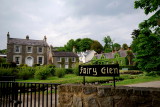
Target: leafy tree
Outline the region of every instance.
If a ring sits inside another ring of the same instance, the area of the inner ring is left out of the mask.
[[[109,37],[111,36],[107,36],[106,38],[105,36],[103,40],[105,44],[104,47],[104,52],[111,52],[113,49],[113,42],[111,38]]]
[[[80,51],[84,51],[89,50],[91,49],[91,45],[93,42],[93,40],[89,38],[86,38],[82,39],[79,43]]]
[[[7,52],[7,50],[5,49],[1,50],[0,51],[1,54],[6,54]]]
[[[144,9],[144,12],[146,15],[152,12],[156,12],[147,20],[145,20],[139,24],[139,29],[140,31],[138,37],[133,41],[136,41],[137,42],[133,44],[137,44],[137,49],[136,51],[137,55],[135,61],[139,62],[138,63],[138,67],[141,69],[149,72],[159,67],[160,65],[160,30],[159,19],[160,21],[160,10],[158,9],[160,5],[160,1],[158,0],[136,0],[134,5],[136,9],[139,8]]]
[[[123,50],[127,50],[128,48],[128,46],[125,42],[122,46]]]
[[[103,46],[97,41],[95,39],[91,45],[91,50],[93,50],[97,52],[97,53],[101,53],[103,49]]]
[[[134,29],[131,35],[132,35],[133,42],[132,40],[131,48],[133,52],[136,52],[138,48],[138,45],[137,45],[139,42],[139,40],[137,39],[140,33],[140,30],[139,29],[135,29],[135,31]]]
[[[82,51],[80,49],[80,41],[83,39],[79,38],[75,40],[75,44],[76,50],[78,52]]]
[[[117,51],[121,49],[121,45],[117,43],[114,43],[113,46],[114,50],[116,50]]]
[[[65,51],[70,51],[70,53],[73,49],[73,46],[75,46],[75,41],[72,39],[70,39],[64,47],[65,49]]]

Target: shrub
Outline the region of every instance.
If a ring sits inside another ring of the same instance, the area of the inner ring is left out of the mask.
[[[149,72],[146,72],[146,76],[155,76],[160,75],[160,71],[153,71]]]
[[[0,70],[0,76],[12,76],[13,75],[12,71],[13,73],[13,68],[5,68],[1,67]]]
[[[49,70],[50,70],[51,75],[54,76],[55,76],[55,65],[49,64],[51,65],[47,65]]]
[[[50,75],[51,74],[50,69],[46,66],[39,66],[41,67],[36,67],[36,69],[34,77],[37,79],[43,80],[47,79]]]
[[[69,68],[65,70],[65,73],[68,74],[73,74],[73,69],[71,68]]]
[[[63,68],[56,68],[55,75],[60,78],[64,77],[65,75],[65,69]]]
[[[79,74],[79,65],[77,63],[76,65],[73,69],[74,74],[78,76]]]
[[[21,66],[18,70],[17,68],[18,73],[18,75],[17,73],[18,78],[25,80],[26,80],[33,77],[35,72],[34,68],[30,67],[24,67],[26,66],[22,67]]]

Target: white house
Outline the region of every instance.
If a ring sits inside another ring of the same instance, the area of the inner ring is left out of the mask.
[[[87,50],[84,52],[78,52],[77,54],[79,58],[79,62],[86,63],[92,60],[92,59],[96,53],[94,50]]]

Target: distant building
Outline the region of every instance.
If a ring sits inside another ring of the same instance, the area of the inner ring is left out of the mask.
[[[23,64],[27,64],[29,66],[33,66],[34,64],[38,64],[43,65],[48,64],[48,51],[49,47],[46,40],[47,40],[47,39],[45,35],[43,40],[35,40],[29,39],[29,37],[27,34],[26,39],[12,38],[10,38],[10,35],[8,31],[7,38],[7,62],[14,62],[18,65]]]
[[[120,66],[133,65],[134,61],[133,63],[133,59],[135,56],[134,52],[133,54],[131,50],[118,50],[120,51],[115,51],[107,53],[98,54],[93,57],[92,62],[94,64],[101,64],[99,65],[103,64],[101,65],[108,64],[119,64]]]
[[[79,62],[84,63],[86,63],[92,60],[92,59],[95,55],[97,53],[93,50],[87,50],[84,52],[78,52],[77,54],[79,58]]]
[[[77,62],[78,64],[78,57],[76,53],[72,52],[63,52],[55,51],[51,51],[51,55],[49,56],[52,56],[52,62],[56,67],[61,68],[73,68],[74,67]]]

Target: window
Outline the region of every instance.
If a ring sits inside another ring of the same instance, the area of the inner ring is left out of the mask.
[[[31,46],[27,46],[27,53],[32,53],[32,47]]]
[[[74,56],[72,59],[72,62],[76,62],[76,58]]]
[[[61,57],[57,57],[57,62],[61,62]]]
[[[69,68],[68,64],[66,64],[65,67],[67,70]]]
[[[20,49],[21,47],[17,45],[15,47],[15,53],[20,53]]]
[[[14,61],[17,65],[21,64],[22,57],[20,56],[22,55],[14,55],[13,58],[13,63]]]
[[[68,62],[68,57],[65,57],[65,62]]]
[[[43,47],[37,47],[37,53],[43,53]]]
[[[44,63],[44,56],[38,56],[37,61],[38,64],[43,65]]]
[[[15,57],[15,60],[16,64],[20,64],[20,57]]]
[[[38,62],[40,64],[42,64],[42,57],[39,57]]]

